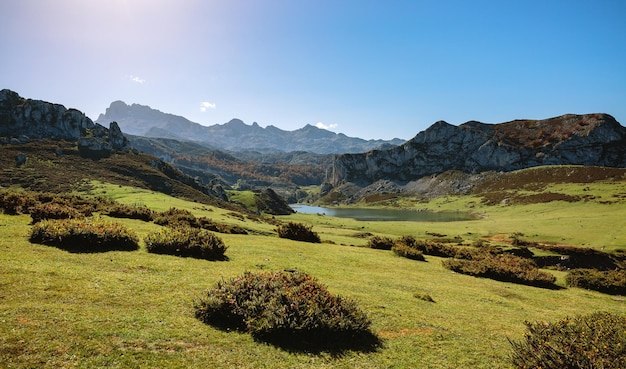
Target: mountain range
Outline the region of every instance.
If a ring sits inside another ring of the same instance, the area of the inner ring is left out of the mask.
[[[538,166],[572,165],[626,168],[626,129],[610,115],[602,113],[577,115],[569,114],[542,120],[518,120],[495,124],[472,121],[456,126],[441,121],[434,124],[405,143],[357,153],[314,154],[301,151],[289,153],[267,153],[277,141],[266,137],[271,132],[304,137],[306,132],[334,139],[345,137],[310,126],[297,131],[287,132],[274,127],[262,128],[254,124],[250,126],[240,121],[232,121],[224,125],[205,127],[176,116],[165,114],[144,106],[113,104],[101,118],[101,122],[115,116],[118,107],[143,111],[141,124],[130,124],[137,129],[168,131],[179,125],[178,137],[196,132],[211,138],[210,130],[219,131],[234,140],[241,135],[243,141],[254,138],[250,131],[261,132],[256,140],[269,139],[268,144],[256,143],[262,149],[241,151],[239,156],[212,148],[204,142],[185,140],[181,138],[154,138],[130,135],[115,121],[109,123],[109,128],[91,120],[80,111],[44,101],[26,99],[9,90],[0,90],[0,149],[3,153],[3,184],[15,183],[11,163],[28,175],[28,185],[44,184],[46,180],[28,166],[37,164],[41,170],[48,170],[47,165],[61,165],[67,171],[74,159],[80,161],[82,173],[75,173],[78,179],[95,169],[92,179],[105,172],[106,167],[115,168],[111,178],[124,182],[133,182],[134,164],[143,174],[142,183],[149,188],[167,192],[179,187],[179,193],[194,191],[226,201],[223,185],[241,189],[261,189],[270,187],[291,201],[301,198],[301,186],[321,185],[320,196],[357,200],[371,194],[406,192],[412,193],[465,190],[479,182],[480,178],[445,174],[456,171],[465,175],[506,172]],[[30,160],[29,155],[44,155],[45,159]],[[48,148],[37,151],[39,139]],[[93,160],[85,165],[81,160]],[[150,123],[150,116],[154,116],[154,123]],[[54,174],[64,174],[62,169]]]
[[[562,116],[541,120],[518,120],[496,124],[488,124],[472,121],[456,126],[439,121],[404,144],[387,150],[373,150],[366,153],[337,155],[334,159],[330,182],[335,185],[344,182],[355,182],[367,185],[379,180],[390,180],[405,182],[455,169],[466,173],[478,173],[488,171],[508,171],[545,165],[576,165],[618,167],[626,167],[626,127],[622,126],[609,114],[589,114],[581,115],[567,114]]]
[[[215,149],[230,151],[259,150],[274,152],[282,152],[303,151],[321,154],[332,154],[366,152],[373,149],[390,147],[401,144],[406,141],[399,139],[387,140],[366,140],[359,138],[349,137],[341,133],[335,133],[309,124],[295,131],[286,131],[271,125],[264,128],[256,123],[249,125],[238,119],[234,119],[224,124],[205,126],[191,121],[181,116],[161,112],[148,106],[136,104],[129,105],[121,101],[114,101],[95,122],[105,125],[115,120],[125,133],[140,136],[158,138],[168,138],[186,141],[193,141]]]

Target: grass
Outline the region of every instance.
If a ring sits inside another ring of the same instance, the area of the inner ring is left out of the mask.
[[[575,288],[548,290],[456,274],[442,267],[440,258],[427,256],[424,263],[395,256],[392,252],[366,248],[367,239],[361,236],[365,232],[393,237],[408,234],[428,239],[427,231],[462,237],[468,242],[481,238],[503,239],[515,232],[523,232],[526,238],[625,249],[625,206],[601,204],[597,201],[485,207],[478,197],[444,198],[426,204],[407,201],[405,205],[441,209],[472,209],[484,215],[485,219],[453,223],[365,222],[299,213],[277,219],[311,224],[324,243],[314,244],[277,238],[273,225],[207,205],[179,200],[153,191],[100,183],[90,191],[129,204],[140,203],[161,212],[173,206],[223,222],[254,230],[250,235],[219,234],[227,246],[228,261],[209,261],[146,253],[144,244],[139,251],[77,254],[28,242],[30,216],[0,215],[0,363],[9,368],[105,367],[232,368],[292,367],[297,368],[393,368],[412,367],[435,368],[510,368],[508,338],[521,339],[525,330],[524,321],[554,321],[565,317],[603,310],[626,313],[626,299]],[[294,353],[254,341],[249,335],[216,330],[193,317],[193,301],[219,280],[239,276],[245,271],[299,269],[317,278],[330,292],[354,299],[372,320],[372,329],[384,342],[384,348],[374,353],[346,352],[342,355]],[[160,226],[136,220],[115,219],[134,230],[142,238]],[[557,276],[557,284],[564,285],[564,272],[549,271]],[[435,302],[426,301],[415,296],[430,296]],[[560,191],[575,191],[566,187]]]

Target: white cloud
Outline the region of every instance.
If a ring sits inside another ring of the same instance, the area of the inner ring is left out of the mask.
[[[331,124],[327,125],[321,122],[317,122],[316,125],[317,128],[328,130],[332,130],[338,127],[338,124]]]
[[[143,79],[137,76],[130,75],[129,78],[132,81],[136,83],[143,84],[145,81],[145,79]]]
[[[209,109],[216,109],[216,105],[217,104],[208,102],[204,101],[206,102],[201,102],[200,106],[200,110],[201,112],[205,112]]]

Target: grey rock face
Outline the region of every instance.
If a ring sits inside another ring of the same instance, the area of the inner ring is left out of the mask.
[[[42,101],[21,98],[16,92],[4,89],[0,91],[0,135],[14,137],[25,135],[31,138],[45,138],[75,140],[86,134],[87,130],[94,127],[94,123],[80,111],[73,109],[67,109],[63,106]]]
[[[21,144],[39,138],[62,139],[72,141],[77,141],[78,147],[82,154],[95,157],[106,157],[117,151],[127,151],[131,148],[129,142],[116,122],[112,122],[109,129],[99,124],[95,124],[83,113],[75,109],[67,109],[61,105],[37,100],[25,99],[12,91],[5,89],[0,91],[0,136],[4,136],[4,141],[16,144]]]
[[[384,179],[406,182],[449,170],[457,170],[469,173],[488,171],[508,171],[542,165],[588,165],[618,167],[626,167],[626,128],[620,125],[612,116],[605,114],[569,115],[543,120],[522,120],[497,124],[485,124],[471,121],[456,127],[441,120],[402,145],[388,150],[376,150],[361,154],[351,154],[337,155],[333,163],[330,182],[334,185],[344,182],[353,182],[365,185]]]

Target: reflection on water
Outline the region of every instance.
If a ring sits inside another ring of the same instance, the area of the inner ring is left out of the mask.
[[[323,214],[329,216],[344,218],[351,218],[362,221],[405,221],[428,222],[440,222],[463,221],[476,219],[471,214],[460,212],[442,212],[420,211],[389,209],[346,208],[329,208],[299,204],[289,204],[297,212],[308,214]]]

